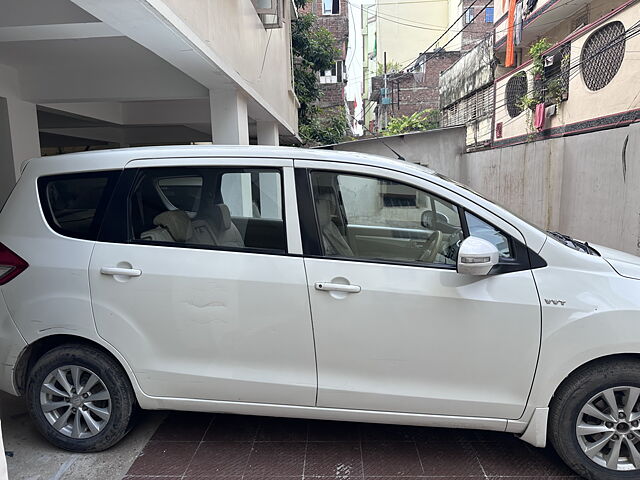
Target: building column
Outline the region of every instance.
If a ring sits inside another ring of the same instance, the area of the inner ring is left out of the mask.
[[[211,120],[213,142],[216,144],[245,145],[249,145],[248,117],[247,112],[247,101],[243,94],[236,89],[210,90]]]
[[[264,145],[279,146],[279,131],[277,123],[272,121],[257,121],[257,137],[258,145]]]
[[[24,161],[41,156],[40,147],[36,105],[13,98],[0,97],[0,205],[4,204],[21,172],[21,167]]]

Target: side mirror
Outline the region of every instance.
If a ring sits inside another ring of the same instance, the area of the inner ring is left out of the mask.
[[[461,242],[458,253],[457,266],[457,272],[461,274],[476,275],[488,275],[494,265],[498,264],[499,260],[499,253],[495,245],[481,238],[470,236]]]

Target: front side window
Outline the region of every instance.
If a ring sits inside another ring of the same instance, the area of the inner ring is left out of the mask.
[[[248,250],[258,249],[279,252],[286,252],[285,229],[282,200],[282,185],[280,169],[271,168],[253,168],[249,169],[227,168],[152,168],[140,170],[128,202],[130,240],[134,242],[170,244],[176,246],[211,248],[215,247]]]
[[[38,184],[41,203],[46,220],[53,230],[63,235],[75,238],[95,240],[97,235],[106,205],[118,176],[118,172],[88,172],[86,173],[62,175],[43,177],[38,180]]]
[[[450,265],[456,265],[458,245],[463,236],[458,208],[445,200],[408,185],[381,178],[329,172],[311,172],[311,180],[320,238],[325,256],[407,263]]]

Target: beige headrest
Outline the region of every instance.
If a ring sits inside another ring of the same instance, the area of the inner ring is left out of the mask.
[[[328,225],[331,221],[331,216],[333,212],[333,206],[330,200],[324,198],[320,198],[316,203],[318,221],[321,227]]]
[[[153,221],[154,225],[160,226],[167,229],[175,241],[180,242],[185,242],[191,238],[193,234],[193,228],[189,217],[183,210],[174,210],[172,211],[166,211],[156,216]]]
[[[212,215],[214,224],[217,230],[222,231],[228,230],[231,226],[231,221],[230,210],[226,204],[215,204],[212,210]]]

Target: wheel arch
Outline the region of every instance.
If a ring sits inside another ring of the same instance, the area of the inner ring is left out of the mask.
[[[140,389],[132,370],[124,358],[114,349],[109,346],[100,343],[94,340],[79,336],[66,334],[55,334],[42,337],[31,343],[24,348],[19,357],[14,369],[14,384],[18,393],[24,396],[26,389],[26,385],[29,372],[33,366],[44,354],[53,349],[63,345],[83,345],[92,347],[101,351],[116,361],[123,369],[127,373],[127,377],[137,399],[140,393]]]
[[[640,353],[616,353],[607,355],[592,359],[578,366],[568,373],[556,387],[548,403],[547,407],[552,408],[554,400],[557,396],[558,391],[576,374],[584,370],[589,369],[599,364],[617,360],[629,360],[637,362],[640,367]]]
[[[537,447],[545,447],[550,418],[549,411],[553,408],[554,400],[561,389],[574,375],[584,370],[592,368],[597,365],[617,360],[631,360],[635,362],[640,366],[640,353],[611,353],[591,359],[576,366],[564,375],[562,379],[555,387],[549,395],[546,402],[541,405],[532,405],[528,420],[524,425],[524,429],[519,436],[523,440]],[[513,422],[514,427],[520,422]]]

